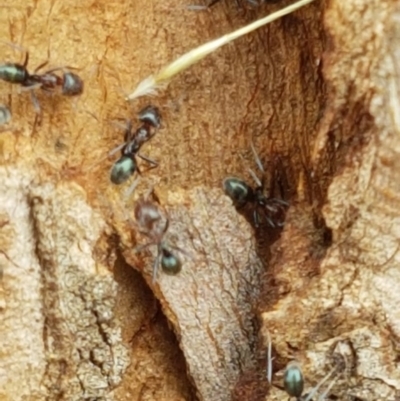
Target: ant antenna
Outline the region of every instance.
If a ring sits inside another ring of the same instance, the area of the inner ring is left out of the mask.
[[[338,379],[339,379],[340,375],[339,375],[333,379],[327,388],[321,395],[318,399],[318,401],[322,401],[325,400],[326,395],[327,395]]]
[[[337,369],[337,367],[335,366],[311,391],[307,396],[304,401],[311,401],[312,397],[314,397],[314,396],[318,390],[332,375]],[[324,397],[326,395],[325,393]],[[322,399],[323,401],[323,398]]]
[[[273,358],[272,357],[272,343],[269,331],[267,331],[268,344],[267,363],[267,380],[271,385],[273,372],[272,362]]]
[[[253,141],[252,139],[250,143],[251,149],[252,151],[257,165],[260,171],[264,174],[265,174],[265,172],[264,168],[256,151],[254,145]]]

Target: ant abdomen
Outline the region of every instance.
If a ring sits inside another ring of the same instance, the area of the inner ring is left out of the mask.
[[[81,95],[83,92],[84,85],[83,81],[78,75],[71,72],[67,72],[63,74],[62,93],[63,95],[68,96],[74,96]]]
[[[174,275],[178,274],[181,270],[182,266],[180,259],[174,255],[167,249],[164,247],[162,247],[162,252],[161,265],[163,272],[169,275]]]
[[[297,362],[290,362],[287,367],[284,374],[284,386],[285,390],[289,396],[293,397],[300,398],[303,392],[304,386],[304,381],[303,377],[302,372]]]
[[[22,84],[28,79],[29,75],[26,69],[23,65],[15,63],[7,63],[0,66],[0,79],[10,83],[18,84]]]
[[[110,179],[113,184],[119,185],[127,181],[136,170],[137,168],[134,158],[127,156],[123,155],[121,158],[114,163],[111,169],[110,175]]]
[[[223,184],[223,188],[226,195],[230,197],[236,207],[240,207],[245,205],[249,201],[253,198],[254,192],[252,188],[243,181],[237,178],[233,177],[229,177],[224,179]]]

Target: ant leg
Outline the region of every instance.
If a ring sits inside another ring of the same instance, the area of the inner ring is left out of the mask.
[[[35,111],[36,115],[35,116],[35,120],[33,126],[33,130],[32,130],[34,133],[37,124],[39,125],[41,124],[41,120],[42,114],[40,105],[38,100],[33,90],[31,92],[31,97]]]
[[[265,172],[264,168],[256,151],[252,140],[250,144],[250,145],[257,165],[259,169],[262,173],[263,174],[265,174]]]
[[[166,233],[169,227],[169,219],[167,215],[166,222],[163,232]]]
[[[317,385],[313,388],[307,396],[304,401],[310,401],[314,396],[318,390],[332,375],[337,369],[336,365]]]
[[[116,118],[116,120],[121,120],[125,122],[125,124],[123,124],[118,121],[109,121],[108,124],[115,126],[125,131],[127,127],[127,123],[131,120],[122,118]]]
[[[23,66],[26,70],[29,60],[29,53],[30,52],[26,51],[25,59],[23,65]]]
[[[260,216],[257,210],[254,210],[253,215],[254,224],[257,229],[260,225]]]
[[[74,70],[78,71],[83,69],[81,68],[69,66],[59,66],[61,67],[56,67],[46,71],[46,73],[51,73],[62,70],[63,71],[65,72],[69,70]],[[48,61],[46,61],[46,62],[39,66],[35,71],[35,72],[47,64],[48,64]]]
[[[257,184],[260,188],[264,188],[266,175],[265,170],[257,153],[254,144],[252,140],[251,141],[250,146],[256,163],[258,168],[262,174],[261,179],[260,181],[253,171],[250,171],[250,173]]]
[[[271,226],[269,227],[276,228],[277,226],[279,227],[281,226],[280,223],[276,224],[272,221],[272,219],[267,216],[266,215],[266,219],[268,223]],[[283,227],[283,224],[282,225]]]
[[[273,358],[272,357],[272,344],[269,332],[267,330],[268,344],[267,363],[267,380],[271,385],[273,372],[272,362]]]
[[[125,120],[124,134],[124,138],[126,142],[130,142],[133,138],[132,127],[132,120],[128,119]]]
[[[109,152],[108,153],[108,157],[111,157],[112,156],[123,148],[126,144],[126,142],[124,143],[120,145],[119,145],[113,149]]]
[[[275,203],[279,203],[277,204],[287,207],[291,205],[287,202],[281,199],[275,198],[273,199]]]
[[[212,0],[207,6],[207,8],[210,8],[211,7],[220,1],[221,0]]]
[[[155,161],[149,158],[138,153],[137,152],[137,156],[144,160],[153,166],[150,167],[150,169],[154,168],[158,166],[158,163]]]
[[[262,173],[261,180],[255,178],[255,174],[254,173],[252,174],[253,178],[257,184],[262,190],[264,192],[266,177],[267,179],[267,175],[264,168],[263,164],[262,164],[254,145],[253,141],[251,141],[250,145],[258,168],[261,172]],[[270,192],[271,188],[269,188]]]
[[[157,249],[157,255],[153,264],[153,270],[152,283],[155,284],[157,276],[157,273],[158,267],[161,261],[162,255],[162,251],[161,244],[158,244]]]
[[[181,253],[187,257],[193,260],[194,259],[193,255],[188,252],[185,250],[179,247],[175,246],[170,246],[169,244],[169,248],[173,250],[175,250]]]
[[[257,176],[252,169],[249,168],[248,170],[251,175],[253,179],[256,183],[259,188],[263,188],[263,183]]]
[[[44,62],[37,67],[36,68],[34,71],[35,74],[41,69],[49,63],[48,59],[47,61]],[[49,72],[51,71],[46,71]]]
[[[189,5],[183,8],[187,8],[185,9],[192,11],[198,11],[205,10],[209,7],[208,6],[200,5]]]
[[[321,395],[318,399],[318,401],[323,401],[327,395],[338,379],[339,379],[340,375],[337,376],[337,377],[333,379],[327,388]]]
[[[109,152],[108,152],[107,156],[102,157],[100,160],[90,165],[87,169],[87,171],[89,171],[93,169],[95,167],[100,164],[104,161],[112,156],[122,149],[126,144],[127,143],[123,143],[123,144],[118,146]]]
[[[290,205],[287,202],[276,198],[271,198],[273,199],[268,199],[266,203],[265,204],[266,209],[272,213],[277,214],[280,210],[285,216],[286,212],[286,208]],[[276,224],[277,227],[283,227],[284,225],[284,221],[281,221],[277,223]]]
[[[135,252],[133,253],[139,253],[145,249],[153,245],[155,245],[155,242],[151,242],[147,243],[143,245],[136,246],[133,251]]]
[[[140,180],[140,176],[138,177],[137,177],[126,191],[125,194],[125,198],[128,199],[134,191],[138,185]]]

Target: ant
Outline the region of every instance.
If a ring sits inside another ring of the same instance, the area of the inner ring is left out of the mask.
[[[339,370],[340,363],[336,366],[322,379],[320,381],[309,393],[303,395],[304,384],[304,380],[302,372],[300,366],[297,362],[293,361],[287,365],[284,375],[284,388],[287,393],[290,397],[295,397],[297,401],[311,401],[319,389],[333,374]],[[323,401],[339,377],[340,373],[331,382],[325,391],[318,397],[318,401]]]
[[[15,63],[7,63],[0,66],[0,79],[1,79],[12,84],[18,84],[30,91],[35,110],[39,116],[41,113],[41,109],[37,98],[33,91],[34,89],[39,88],[47,92],[54,92],[57,88],[61,88],[61,94],[65,96],[73,96],[82,95],[84,86],[82,79],[78,75],[68,71],[65,71],[65,67],[55,68],[47,71],[42,74],[38,74],[37,71],[44,67],[48,62],[43,63],[35,69],[34,73],[30,74],[27,69],[29,58],[29,52],[26,52],[25,60],[23,64]],[[55,74],[55,71],[64,70],[62,76]]]
[[[113,165],[111,170],[110,177],[111,182],[117,185],[124,183],[136,170],[140,175],[141,173],[136,161],[136,156],[137,156],[146,161],[154,167],[158,165],[156,162],[138,153],[142,145],[153,137],[161,124],[161,117],[159,111],[156,107],[149,105],[139,112],[138,118],[143,124],[134,132],[132,128],[132,123],[129,119],[126,123],[124,138],[124,143],[115,149],[109,154],[112,154],[121,149],[121,156]]]
[[[262,211],[269,226],[274,227],[282,227],[284,223],[282,221],[274,222],[273,218],[284,211],[284,210],[289,204],[285,201],[281,199],[270,197],[264,193],[265,188],[264,187],[265,171],[252,143],[251,146],[255,159],[257,165],[262,174],[262,181],[257,177],[253,170],[249,169],[251,175],[257,185],[255,190],[242,180],[234,177],[228,177],[223,180],[223,188],[226,195],[230,197],[233,202],[235,207],[241,208],[249,204],[254,207],[253,214],[254,223],[256,227],[259,227],[261,218],[261,211]]]
[[[159,264],[161,264],[162,271],[169,275],[176,275],[181,271],[182,265],[181,260],[171,251],[176,250],[186,255],[185,251],[175,246],[172,247],[165,242],[164,237],[169,227],[169,221],[168,217],[161,214],[159,208],[156,204],[149,200],[147,195],[147,197],[140,199],[136,204],[134,210],[135,219],[139,227],[139,232],[149,238],[151,240],[147,244],[136,247],[135,251],[138,252],[152,245],[157,245],[157,255],[153,265],[153,283],[155,283]]]

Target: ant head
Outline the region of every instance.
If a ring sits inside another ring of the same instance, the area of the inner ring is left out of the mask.
[[[162,246],[162,252],[161,265],[163,272],[169,275],[174,275],[178,274],[181,270],[182,266],[180,259],[174,255],[164,246]]]
[[[146,107],[141,111],[140,110],[139,117],[138,115],[140,121],[148,124],[155,128],[159,128],[161,124],[161,117],[158,108],[150,105]]]
[[[160,221],[162,217],[157,205],[149,200],[145,199],[142,199],[137,202],[135,206],[134,211],[135,218],[140,227],[144,229],[149,232],[153,231],[154,224]]]
[[[74,96],[81,95],[83,92],[84,84],[82,80],[78,75],[71,72],[67,72],[63,74],[62,94],[66,96]]]
[[[248,186],[245,182],[237,178],[232,177],[224,178],[223,184],[223,188],[226,195],[230,197],[233,202],[235,206],[239,207],[245,205],[253,195],[253,191],[252,188]]]
[[[137,168],[135,158],[124,155],[114,163],[111,170],[110,177],[111,182],[117,185],[124,183],[125,181],[129,179],[131,175],[135,172],[136,168]]]
[[[285,390],[289,396],[299,398],[301,397],[304,387],[304,381],[302,372],[298,363],[293,361],[288,364],[285,371],[284,376],[284,386]]]

